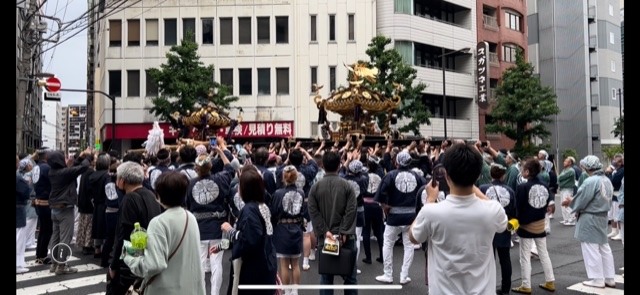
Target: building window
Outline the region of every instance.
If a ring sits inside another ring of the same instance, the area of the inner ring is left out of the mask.
[[[177,43],[177,20],[175,19],[164,19],[164,44],[165,46],[169,46],[176,45]]]
[[[609,7],[609,14],[610,16],[614,16],[614,9],[613,5],[609,4],[608,9]]]
[[[310,41],[315,42],[317,42],[317,27],[316,29],[317,23],[317,16],[315,15],[311,15],[310,18]]]
[[[196,30],[195,19],[193,18],[183,18],[183,40],[189,40],[193,42],[195,42],[195,36]]]
[[[314,86],[315,85],[317,84],[317,67],[311,67],[311,92],[313,92],[315,91]]]
[[[615,44],[615,36],[613,32],[610,32],[609,39],[609,40],[611,44]]]
[[[109,88],[109,94],[115,97],[121,97],[122,93],[121,94],[122,89],[121,72],[120,70],[111,70],[107,73],[109,73],[109,85],[108,90]]]
[[[335,41],[335,15],[329,15],[329,41]]]
[[[355,41],[355,19],[354,21],[355,16],[353,14],[349,14],[348,17],[348,40],[351,41]]]
[[[270,68],[260,68],[256,71],[258,71],[258,95],[269,95],[271,94],[270,89]]]
[[[616,71],[616,65],[615,61],[611,61],[611,71],[614,72]]]
[[[505,18],[504,22],[507,28],[518,31],[521,31],[521,16],[518,14],[514,12],[510,11],[505,11]]]
[[[230,92],[234,93],[233,92],[234,83],[233,80],[233,69],[220,69],[220,84],[223,85],[227,86],[230,88]]]
[[[276,43],[283,44],[287,44],[288,42],[288,16],[278,16],[274,19],[276,19]]]
[[[506,44],[504,45],[503,46],[503,52],[502,58],[503,56],[503,61],[513,63],[517,62],[516,61],[516,57],[518,48],[516,45],[510,44]]]
[[[251,69],[239,69],[239,94],[242,95],[252,95],[252,76]]]
[[[140,46],[140,20],[136,19],[132,19],[127,21],[128,29],[128,46]]]
[[[251,17],[239,17],[238,19],[239,29],[238,33],[239,39],[239,44],[251,44]]]
[[[147,19],[146,22],[146,45],[149,46],[158,46],[159,35],[158,32],[158,20],[156,19]]]
[[[616,100],[617,98],[617,90],[614,88],[612,88],[612,94],[611,98],[612,100]]]
[[[157,97],[158,95],[158,85],[156,81],[152,78],[149,72],[150,71],[145,71],[146,81],[146,97]]]
[[[277,94],[286,95],[290,94],[289,87],[289,68],[278,68],[276,69],[277,89]]]
[[[258,44],[270,44],[270,17],[257,17],[257,24]]]
[[[122,40],[122,36],[121,38],[122,32],[122,24],[121,20],[109,20],[109,46],[113,47],[117,47],[121,46]]]
[[[334,66],[330,66],[329,69],[329,77],[330,85],[329,91],[332,91],[336,89],[336,67]]]
[[[394,12],[397,13],[411,14],[412,8],[412,2],[414,1],[408,0],[394,0]]]
[[[202,24],[202,44],[208,44],[213,45],[214,43],[213,19],[203,19],[201,20]]]
[[[127,96],[130,97],[139,97],[140,95],[140,72],[137,70],[127,70]]]
[[[233,31],[232,18],[220,18],[220,44],[223,45],[228,45],[233,44]]]

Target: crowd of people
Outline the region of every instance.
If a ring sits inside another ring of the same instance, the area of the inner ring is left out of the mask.
[[[607,240],[624,238],[624,165],[622,155],[617,155],[606,169],[596,156],[587,156],[578,162],[570,156],[563,159],[560,175],[546,152],[524,157],[477,142],[445,141],[436,148],[423,141],[396,147],[391,139],[384,145],[367,146],[362,141],[305,148],[300,142],[288,147],[285,141],[255,148],[251,143],[232,145],[219,136],[213,146],[202,143],[181,145],[177,150],[163,149],[149,155],[131,152],[121,158],[116,151],[95,153],[90,148],[70,158],[60,151],[42,149],[31,155],[17,155],[16,194],[16,273],[27,272],[24,255],[25,249],[36,247],[36,264],[51,264],[50,271],[58,275],[74,273],[78,270],[57,258],[58,244],[74,245],[84,255],[93,255],[107,271],[107,294],[125,294],[131,288],[145,288],[151,294],[206,294],[205,274],[210,273],[210,294],[273,294],[274,290],[242,290],[239,285],[283,285],[284,295],[297,294],[297,289],[288,286],[300,284],[301,272],[311,269],[309,261],[317,259],[325,241],[336,240],[355,255],[352,274],[342,277],[345,284],[357,284],[358,264],[373,264],[371,241],[375,239],[380,255],[375,260],[381,264],[381,274],[374,279],[382,283],[412,283],[409,273],[416,250],[421,249],[426,257],[425,280],[431,294],[492,294],[497,286],[496,255],[500,263],[501,281],[496,293],[532,293],[531,256],[538,257],[543,267],[545,280],[538,286],[549,291],[555,290],[553,269],[546,244],[555,207],[556,194],[560,197],[563,225],[576,227],[575,238],[581,243],[588,279],[584,285],[603,288],[615,286],[613,256]],[[148,231],[148,241],[143,256],[136,253],[128,241],[136,222]],[[512,289],[510,251],[514,242],[520,243],[521,284]],[[395,277],[393,268],[393,248],[397,243],[403,246],[402,266]],[[231,268],[224,270],[222,261],[225,251],[231,251]],[[334,275],[321,274],[320,284],[333,284]],[[518,220],[519,228],[507,230],[508,220]],[[228,280],[228,290],[221,290],[223,280]],[[320,294],[334,294],[331,289],[322,289]],[[347,289],[344,294],[357,294],[357,290]]]

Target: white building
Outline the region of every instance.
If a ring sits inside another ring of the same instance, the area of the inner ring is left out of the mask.
[[[56,131],[56,137],[59,141],[60,145],[59,144],[58,150],[62,151],[67,153],[67,146],[68,146],[67,142],[68,134],[67,136],[68,120],[68,106],[61,106],[58,103],[57,112],[57,126],[59,126]]]
[[[446,122],[446,135],[450,138],[479,139],[478,110],[474,70],[476,69],[474,56],[477,42],[476,15],[476,1],[450,0],[444,1],[410,0],[378,0],[377,5],[377,32],[394,40],[394,46],[402,54],[405,61],[412,64],[417,70],[417,82],[425,83],[427,87],[424,92],[423,101],[432,114],[431,125],[422,125],[420,129],[422,135],[441,139],[445,134],[445,126],[443,100],[443,77],[441,56],[444,48],[446,76],[445,78],[447,111]],[[459,51],[466,48],[470,49],[469,54]]]
[[[145,73],[146,69],[157,67],[166,62],[165,55],[172,45],[179,43],[187,31],[194,31],[202,62],[215,65],[214,80],[232,86],[234,95],[240,98],[233,106],[244,108],[243,118],[247,125],[252,121],[269,121],[284,125],[291,124],[293,137],[317,136],[318,109],[312,101],[311,84],[316,83],[323,85],[322,94],[327,96],[331,89],[346,84],[347,71],[342,64],[368,58],[365,52],[376,31],[376,4],[376,0],[288,1],[283,0],[261,1],[216,1],[204,2],[193,0],[169,0],[165,1],[144,1],[102,20],[97,27],[95,89],[104,91],[116,96],[116,141],[122,140],[122,149],[139,148],[156,118],[148,112],[152,99],[157,93]],[[103,96],[95,96],[95,117],[96,135],[104,141],[111,141],[111,101]],[[472,82],[471,78],[461,74],[460,78],[451,76],[451,82],[462,78],[458,83]],[[165,132],[165,138],[175,137],[174,133]],[[471,46],[473,42],[463,42],[457,45]],[[338,117],[330,114],[329,120],[336,121]],[[431,86],[427,91],[437,91],[437,86]],[[471,41],[476,33],[468,33]],[[421,77],[428,77],[428,73],[421,73]],[[456,90],[452,89],[450,93],[456,96]],[[230,115],[238,114],[235,108]],[[169,129],[165,123],[162,128]]]
[[[66,145],[63,135],[66,129],[66,116],[62,112],[62,107],[60,102],[52,101],[44,101],[43,104],[42,133],[42,145],[49,148],[63,151],[66,150]]]

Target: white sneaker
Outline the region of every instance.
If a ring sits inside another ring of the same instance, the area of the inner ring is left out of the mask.
[[[392,278],[385,275],[381,275],[374,278],[379,282],[386,283],[390,284],[393,283],[393,279]]]
[[[624,271],[624,267],[622,267],[618,269],[621,271]]]
[[[31,245],[27,245],[26,248],[27,251],[34,250],[37,248],[37,244],[29,244]]]
[[[618,234],[610,238],[613,240],[620,240],[622,239],[620,233],[618,233]]]
[[[305,271],[310,269],[310,265],[308,264],[303,264],[303,270],[305,270]]]
[[[361,270],[359,269],[357,269],[357,274],[361,274]]]
[[[414,244],[414,250],[420,250],[421,249],[421,245],[419,244]]]
[[[16,270],[16,274],[20,274],[25,273],[29,271],[29,269],[24,267],[17,267]]]
[[[599,288],[605,288],[605,284],[604,280],[600,279],[601,280],[592,279],[594,280],[583,281],[582,284],[586,286],[594,287]]]
[[[403,278],[400,279],[400,284],[404,285],[409,283],[411,282],[411,278],[407,277]]]
[[[611,238],[619,234],[619,231],[616,229],[612,230],[607,236],[609,238]]]
[[[316,259],[315,253],[315,249],[311,249],[310,253],[308,258],[309,258],[310,261],[315,261]]]
[[[514,246],[514,242],[512,240],[511,242],[511,248],[515,247]]]

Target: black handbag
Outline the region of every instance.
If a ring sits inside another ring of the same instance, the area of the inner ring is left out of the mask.
[[[318,272],[322,275],[332,275],[349,276],[355,271],[356,255],[355,251],[345,247],[341,244],[339,248],[339,255],[325,254],[319,248],[318,255]],[[331,216],[328,224],[331,226],[335,211],[336,201],[336,197],[334,196],[333,206]],[[330,195],[331,193],[331,187],[330,189]]]

